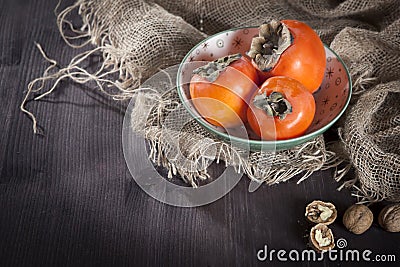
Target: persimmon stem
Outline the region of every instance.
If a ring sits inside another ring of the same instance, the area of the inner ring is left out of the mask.
[[[255,107],[263,110],[268,116],[279,117],[279,119],[284,120],[287,115],[292,113],[292,107],[290,103],[287,99],[285,99],[284,95],[278,92],[272,92],[269,96],[264,92],[263,94],[259,94],[254,97],[253,103]]]
[[[276,20],[272,20],[271,22],[263,24],[259,27],[259,36],[252,39],[251,47],[247,54],[254,62],[261,71],[269,71],[275,66],[279,59],[281,55],[292,43],[293,39],[289,30],[287,26],[281,22]]]
[[[222,71],[223,71],[232,63],[237,60],[241,58],[243,56],[239,53],[237,54],[229,55],[210,62],[204,66],[202,66],[194,70],[193,69],[193,74],[197,74],[201,76],[210,82],[214,82],[218,77]]]

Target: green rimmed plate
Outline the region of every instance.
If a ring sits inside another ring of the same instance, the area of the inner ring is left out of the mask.
[[[177,88],[179,96],[184,106],[197,122],[201,125],[209,132],[218,138],[225,141],[244,148],[249,148],[253,151],[274,150],[288,149],[310,140],[323,133],[333,125],[340,117],[344,112],[350,101],[352,89],[351,79],[347,68],[338,55],[325,45],[326,57],[326,69],[324,79],[319,89],[313,94],[316,102],[316,113],[313,122],[305,134],[299,137],[285,140],[268,141],[258,140],[252,136],[251,132],[244,138],[242,134],[236,137],[234,128],[228,132],[224,129],[210,124],[198,114],[195,108],[190,102],[189,83],[192,75],[192,71],[200,65],[204,65],[203,61],[211,61],[224,56],[237,53],[245,53],[250,46],[252,37],[258,35],[258,27],[248,27],[227,30],[216,34],[205,39],[190,50],[181,63],[177,75]]]

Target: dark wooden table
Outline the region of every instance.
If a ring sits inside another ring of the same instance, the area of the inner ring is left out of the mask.
[[[0,185],[0,266],[251,266],[255,265],[332,266],[364,266],[366,262],[340,260],[338,251],[336,261],[327,257],[321,262],[293,261],[281,262],[275,256],[262,262],[257,259],[257,252],[267,246],[269,251],[284,249],[287,257],[291,250],[301,251],[307,248],[307,235],[311,226],[304,220],[304,206],[315,198],[335,202],[339,211],[339,219],[332,227],[337,239],[344,238],[348,244],[342,251],[353,249],[361,251],[368,249],[372,251],[371,259],[380,254],[394,254],[400,263],[400,234],[389,234],[380,229],[376,222],[368,232],[359,236],[347,232],[341,222],[342,214],[347,207],[355,202],[348,190],[337,191],[338,184],[333,179],[333,170],[318,172],[298,186],[296,180],[271,187],[263,186],[253,193],[248,192],[249,181],[245,176],[232,191],[221,199],[208,205],[196,208],[177,208],[160,203],[143,192],[131,177],[123,156],[121,136],[125,105],[106,98],[95,90],[94,86],[83,87],[66,81],[62,82],[54,94],[39,102],[28,102],[28,108],[35,112],[45,132],[44,136],[33,135],[31,121],[18,110],[29,81],[41,75],[47,65],[33,43],[39,42],[50,56],[65,65],[76,52],[65,45],[57,30],[53,10],[57,1],[46,0],[24,1],[2,0],[0,4]],[[373,211],[379,211],[378,204]]]

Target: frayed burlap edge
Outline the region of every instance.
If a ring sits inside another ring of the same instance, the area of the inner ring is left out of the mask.
[[[36,116],[25,107],[31,95],[43,91],[47,82],[51,83],[51,88],[32,99],[35,101],[39,100],[51,94],[57,87],[62,80],[69,79],[78,84],[85,84],[89,82],[94,82],[102,93],[111,97],[115,100],[125,100],[130,99],[134,90],[139,87],[142,79],[142,75],[139,67],[134,63],[129,61],[129,51],[124,53],[121,49],[115,48],[112,44],[108,30],[101,21],[94,21],[93,18],[95,14],[91,7],[96,1],[77,0],[73,5],[66,8],[57,15],[57,25],[61,36],[68,46],[77,49],[92,44],[96,48],[90,49],[75,56],[66,67],[60,68],[57,61],[48,57],[40,44],[34,43],[43,57],[50,65],[43,73],[42,76],[31,81],[28,85],[27,91],[19,109],[31,119],[33,123],[32,127],[35,134],[43,134],[38,126]],[[92,56],[100,53],[102,56],[102,64],[95,72],[91,73],[81,65]],[[66,17],[74,10],[77,10],[82,19],[82,25],[80,29],[76,29]],[[74,33],[74,36],[67,36],[63,25],[67,25],[69,30]],[[60,1],[55,8],[56,15],[60,4]],[[73,43],[81,41],[78,44]]]
[[[233,167],[237,172],[246,174],[251,180],[269,185],[281,183],[297,176],[299,183],[306,179],[315,171],[338,167],[343,161],[334,152],[326,149],[323,134],[310,141],[287,150],[264,152],[250,152],[214,138],[199,125],[191,125],[196,128],[196,132],[176,131],[162,127],[163,119],[170,112],[181,105],[175,89],[167,90],[162,94],[150,88],[144,89],[135,92],[133,96],[134,106],[131,113],[131,126],[134,131],[140,133],[149,143],[149,156],[155,165],[167,168],[169,179],[174,175],[180,175],[184,181],[196,188],[200,182],[210,178],[207,167],[214,160],[218,163],[222,161],[227,166]],[[192,140],[190,144],[183,144],[186,162],[181,162],[179,157],[174,157],[176,153],[175,148],[165,136],[171,136],[175,139],[186,143]],[[186,166],[187,162],[200,163],[200,167]],[[213,153],[216,157],[207,153],[208,149],[214,145]]]
[[[357,198],[359,204],[379,202],[386,200],[392,202],[399,202],[400,199],[398,194],[399,190],[395,185],[399,180],[398,168],[400,163],[400,158],[398,154],[387,152],[375,144],[373,140],[369,140],[368,135],[365,131],[363,123],[359,123],[360,117],[364,115],[362,111],[366,101],[371,102],[373,96],[395,92],[400,94],[400,90],[393,82],[385,83],[377,83],[378,78],[366,78],[369,85],[368,92],[360,96],[359,100],[347,111],[346,124],[338,129],[339,138],[342,152],[337,153],[349,163],[343,168],[336,171],[334,176],[335,180],[343,184],[337,189],[348,188],[352,190],[352,196]],[[355,173],[355,177],[346,181],[342,180],[353,167]],[[373,158],[373,163],[369,164],[368,168],[372,168],[367,170],[363,161],[367,157],[369,161]],[[374,167],[381,171],[379,175],[375,175]],[[364,153],[362,147],[369,147]],[[385,161],[385,164],[379,163]],[[383,99],[381,104],[384,105]],[[397,143],[392,145],[399,145]]]

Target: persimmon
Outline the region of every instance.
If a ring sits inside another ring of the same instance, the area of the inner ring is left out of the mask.
[[[300,136],[306,131],[313,121],[316,107],[313,95],[308,91],[306,87],[296,80],[288,77],[280,76],[268,78],[263,84],[260,89],[254,95],[248,109],[247,114],[248,122],[251,128],[261,139],[268,140],[280,140],[292,138]]]
[[[258,79],[257,71],[253,66],[250,59],[246,56],[236,54],[221,58],[193,71],[194,74],[190,82],[190,96],[193,103],[200,115],[210,123],[216,126],[221,126],[226,128],[230,128],[242,125],[248,120],[246,115],[248,103],[254,92],[258,89],[257,85]]]
[[[315,31],[305,23],[294,20],[285,20],[279,21],[273,20],[269,23],[262,24],[259,28],[259,36],[253,38],[250,49],[247,54],[251,58],[254,65],[260,72],[262,79],[275,76],[285,76],[290,77],[299,81],[312,93],[318,89],[323,80],[326,66],[325,48],[321,40]]]

